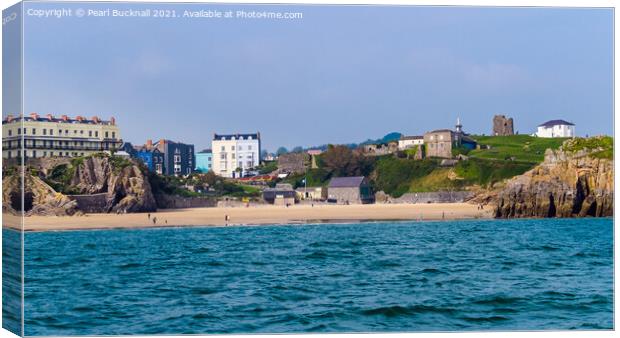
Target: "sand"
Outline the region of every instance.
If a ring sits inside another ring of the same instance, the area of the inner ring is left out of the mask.
[[[296,205],[288,207],[267,205],[263,206],[211,208],[169,209],[151,213],[150,219],[146,213],[122,214],[88,214],[80,216],[33,216],[25,217],[24,230],[29,231],[127,228],[191,226],[259,225],[264,224],[291,224],[325,222],[344,222],[394,220],[442,220],[484,218],[491,218],[491,208],[487,207],[483,210],[478,210],[477,205],[465,203],[444,203],[440,204],[382,204],[360,205]],[[20,229],[19,217],[4,215],[2,224],[6,227]],[[224,221],[227,214],[230,218],[229,222]],[[155,216],[157,221],[154,225],[152,220]]]

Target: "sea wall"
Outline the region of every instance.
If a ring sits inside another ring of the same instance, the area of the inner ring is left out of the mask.
[[[390,203],[412,203],[410,204],[419,203],[457,203],[466,201],[473,197],[474,193],[467,191],[439,191],[436,192],[407,193],[397,198],[389,197],[389,196],[383,199],[377,197],[377,202]]]

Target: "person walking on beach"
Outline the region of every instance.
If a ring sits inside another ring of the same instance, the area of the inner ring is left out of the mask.
[[[147,217],[150,221],[151,214],[149,213],[148,212]]]
[[[154,225],[156,224],[157,220],[157,218],[155,217],[153,217],[152,221]]]
[[[229,215],[226,214],[225,216],[225,220],[226,226],[228,226],[229,218],[230,220]]]

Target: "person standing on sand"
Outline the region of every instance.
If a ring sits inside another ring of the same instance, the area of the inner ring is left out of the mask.
[[[153,217],[152,221],[155,226],[157,219],[156,217]]]
[[[150,221],[150,218],[151,214],[149,213],[147,215],[147,217]]]

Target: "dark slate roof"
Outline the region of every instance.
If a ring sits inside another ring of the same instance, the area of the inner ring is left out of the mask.
[[[205,149],[203,150],[197,153],[200,153],[198,154],[208,153],[212,153],[212,150],[210,149]]]
[[[555,120],[551,120],[539,125],[540,126],[548,127],[552,127],[556,125],[569,125],[574,126],[574,124],[561,119],[557,119]]]
[[[439,130],[434,130],[428,133],[434,133],[445,132],[449,132],[454,133],[454,131],[449,129],[437,129]]]
[[[354,177],[336,177],[332,178],[329,184],[330,189],[331,188],[344,187],[359,187],[362,183],[364,180],[364,176],[358,176]]]
[[[241,139],[242,136],[245,141],[251,137],[254,141],[260,139],[260,133],[250,133],[248,134],[214,134],[213,140],[231,140],[233,136],[237,140]]]

